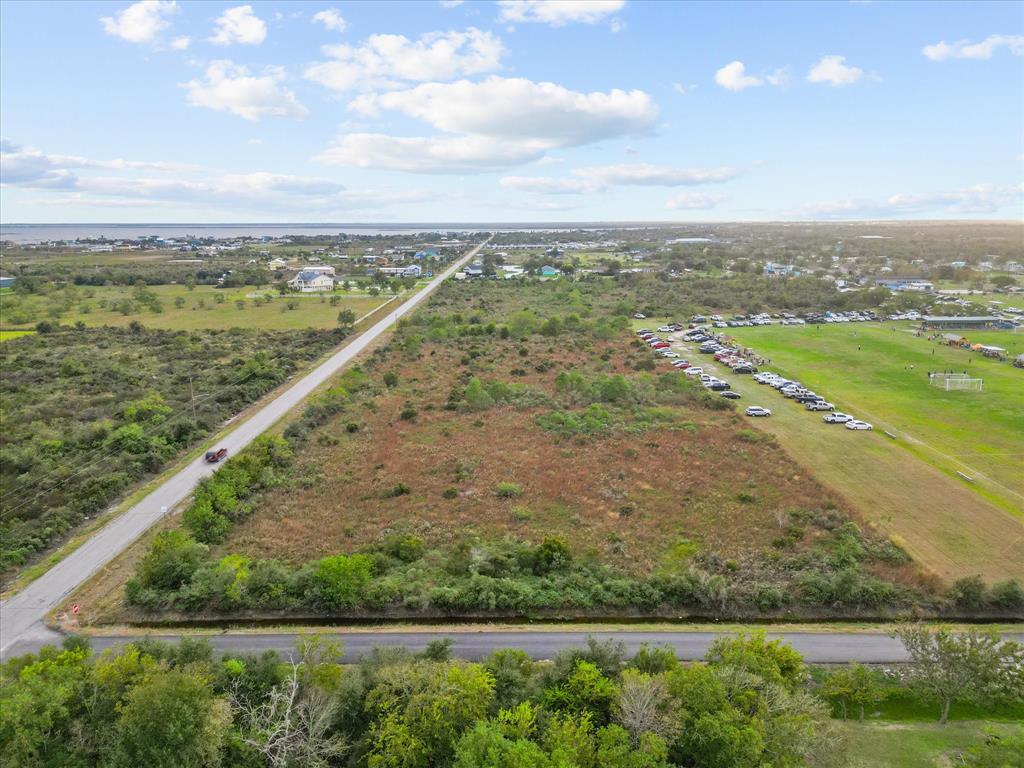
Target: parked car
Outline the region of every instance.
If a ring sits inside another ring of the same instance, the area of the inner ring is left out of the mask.
[[[669,349],[662,349],[658,354],[663,357],[671,359],[672,358],[679,358],[679,354]]]
[[[720,396],[729,399],[741,399],[741,394],[731,390],[728,390],[720,392]]]
[[[832,411],[835,407],[830,403],[821,400],[817,401],[813,401],[805,403],[805,408],[810,411]]]
[[[650,345],[652,349],[666,349],[670,347],[670,343],[663,341],[659,341]]]
[[[853,430],[872,430],[873,428],[871,424],[859,420],[851,419],[845,423],[845,428]]]
[[[850,416],[840,412],[833,412],[823,416],[823,421],[827,423],[846,423],[854,419]]]
[[[746,415],[754,417],[764,417],[771,416],[771,411],[766,408],[758,406],[750,406],[745,410]]]
[[[226,457],[228,452],[227,449],[222,447],[222,448],[212,450],[206,452],[205,457],[206,462],[211,463],[218,463]]]
[[[696,367],[690,366],[692,367],[687,368],[685,372],[687,375],[694,376],[700,376],[703,372],[702,368]]]

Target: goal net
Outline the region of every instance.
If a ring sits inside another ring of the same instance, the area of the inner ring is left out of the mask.
[[[931,385],[949,391],[983,391],[983,379],[974,377],[961,373],[931,373],[929,376],[929,381]]]

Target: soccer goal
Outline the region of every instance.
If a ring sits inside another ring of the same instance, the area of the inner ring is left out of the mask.
[[[963,373],[931,373],[929,376],[929,383],[933,386],[949,391],[983,391],[983,378],[972,377]]]

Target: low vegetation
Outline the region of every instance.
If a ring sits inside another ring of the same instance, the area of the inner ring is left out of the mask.
[[[0,392],[4,413],[0,468],[4,511],[0,524],[0,572],[20,565],[85,519],[102,511],[130,486],[160,470],[166,462],[214,431],[227,419],[345,338],[344,330],[280,333],[237,329],[230,331],[175,332],[152,330],[136,323],[126,328],[47,328],[45,333],[4,341],[4,364],[0,373]]]
[[[681,664],[669,647],[645,647],[628,660],[623,645],[611,641],[563,650],[550,663],[535,662],[520,650],[499,650],[476,664],[451,659],[451,640],[434,640],[417,656],[398,648],[380,648],[345,667],[340,646],[318,637],[303,638],[289,661],[275,654],[214,656],[203,640],[184,640],[177,647],[150,640],[134,642],[121,652],[93,656],[84,640],[69,637],[62,649],[47,647],[38,655],[10,659],[0,669],[0,750],[14,765],[194,766],[349,766],[353,768],[482,768],[486,766],[616,768],[768,768],[840,766],[859,756],[847,748],[842,725],[829,715],[830,682],[848,672],[809,670],[794,649],[756,634],[715,640],[702,663]],[[1019,730],[993,728],[984,733],[976,724],[974,744],[956,752],[957,764],[979,768],[1009,764],[1022,739]],[[996,641],[973,662],[975,671],[995,669],[995,658],[1020,660],[1020,648]],[[1014,713],[998,709],[997,698],[1021,696],[1020,680],[988,676],[994,716]],[[888,689],[912,698],[916,692],[895,682]]]
[[[637,364],[648,357],[623,333],[604,340],[602,313],[586,308],[604,288],[549,288],[548,309],[569,303],[584,309],[571,344],[559,344],[540,332],[546,321],[525,323],[519,299],[536,294],[528,288],[452,286],[362,367],[350,370],[289,426],[273,451],[236,457],[203,488],[183,518],[191,537],[159,542],[162,563],[168,548],[180,551],[186,566],[169,563],[174,579],[152,576],[148,557],[128,589],[129,619],[163,613],[232,615],[277,614],[477,616],[508,615],[886,616],[911,608],[953,615],[1011,615],[1024,604],[1019,585],[1011,581],[992,586],[965,582],[949,593],[918,570],[900,546],[858,519],[842,500],[807,478],[769,435],[746,425],[730,405],[676,372],[649,373]],[[496,323],[472,322],[481,303]]]

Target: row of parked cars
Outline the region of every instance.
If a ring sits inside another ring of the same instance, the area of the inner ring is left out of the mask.
[[[680,358],[679,354],[671,349],[671,345],[650,329],[639,329],[636,334],[654,351],[657,356],[670,360],[673,367],[689,376],[697,378],[708,390],[719,392],[721,396],[730,399],[740,399],[741,395],[731,390],[729,382],[704,371],[702,367]],[[690,341],[708,339],[713,338],[702,329],[690,329],[682,337]],[[683,326],[677,323],[673,323],[656,329],[660,333],[673,333],[683,330]]]
[[[850,415],[835,411],[834,405],[826,401],[824,397],[806,388],[798,381],[790,380],[771,372],[761,372],[753,376],[754,380],[763,385],[769,386],[778,391],[786,398],[803,405],[806,410],[814,412],[822,411],[826,412],[822,418],[825,423],[834,424],[844,424],[849,430],[873,430],[872,424],[854,418]],[[747,414],[750,415],[770,415],[770,411],[766,414]]]

